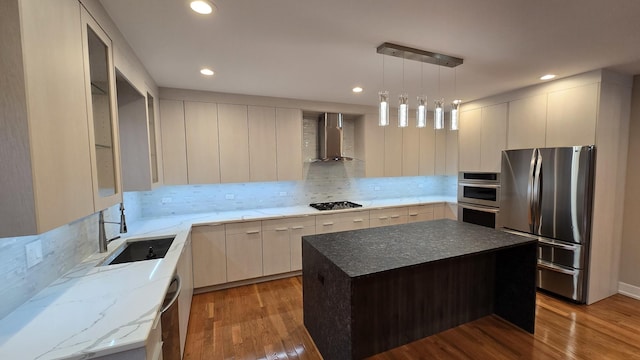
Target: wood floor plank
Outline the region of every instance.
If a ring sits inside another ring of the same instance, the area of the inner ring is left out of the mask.
[[[497,316],[489,316],[371,357],[368,360],[486,359],[574,360],[607,359],[640,360],[640,301],[620,295],[615,295],[590,306],[573,304],[538,292],[536,304],[536,333],[532,335],[517,328]],[[302,277],[293,277],[285,279],[195,295],[193,299],[184,358],[186,360],[216,360],[220,359],[247,360],[255,359],[292,360],[313,360],[322,359],[303,324],[302,309]]]

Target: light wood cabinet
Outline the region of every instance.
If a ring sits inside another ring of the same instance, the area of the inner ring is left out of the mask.
[[[249,146],[248,133],[247,106],[227,104],[218,104],[219,142],[221,183],[245,182],[250,180],[249,167]]]
[[[277,172],[277,163],[276,159],[277,155],[276,142],[276,108],[260,106],[248,106],[248,128],[249,150],[249,167],[250,181],[275,181],[278,179]]]
[[[220,174],[218,140],[218,112],[217,105],[213,103],[196,102],[184,101],[184,118],[186,142],[187,170],[187,179],[189,184],[207,184],[220,183]]]
[[[298,109],[276,108],[276,134],[277,180],[284,181],[302,180],[303,176],[302,141],[302,111]]]
[[[408,212],[407,223],[415,222],[426,221],[434,220],[434,213],[433,206],[429,204],[424,204],[420,205],[414,205],[407,208]]]
[[[227,280],[230,282],[253,278],[262,276],[263,272],[262,249],[262,230],[260,221],[254,221],[250,222],[232,223],[225,225],[227,265]]]
[[[186,137],[184,115],[184,105],[182,101],[160,99],[162,145],[163,169],[164,184],[169,185],[182,185],[188,183],[187,176],[187,168]]]
[[[435,174],[436,154],[436,132],[432,126],[428,126],[419,130],[419,175],[424,176],[430,176]]]
[[[316,233],[319,234],[342,231],[354,230],[368,228],[370,219],[368,210],[362,210],[360,211],[352,211],[320,215],[316,215]]]
[[[365,161],[365,177],[381,177],[385,176],[384,170],[385,158],[385,147],[383,146],[385,142],[385,127],[378,126],[378,114],[367,114],[358,121],[356,128],[359,137],[364,139],[363,152],[361,156]]]
[[[481,139],[480,135],[482,123],[482,109],[480,108],[461,112],[459,120],[460,124],[459,131],[459,167],[460,171],[480,171],[480,159]]]
[[[443,203],[438,203],[440,204],[435,204],[431,205],[433,208],[433,219],[435,220],[442,219],[446,218],[445,213],[445,204]]]
[[[180,340],[180,346],[181,356],[183,356],[185,347],[187,331],[188,325],[194,286],[193,279],[192,246],[192,240],[190,235],[188,235],[177,264],[176,271],[180,278],[181,284],[181,288],[178,300],[178,305]]]
[[[521,149],[541,147],[545,147],[545,137],[547,114],[547,94],[523,98],[509,102],[508,124],[507,145],[507,149]]]
[[[194,288],[206,287],[221,284],[227,282],[226,240],[225,235],[225,224],[212,224],[193,227],[191,232],[192,242],[193,256]]]
[[[420,129],[414,126],[410,126],[402,129],[402,176],[419,176],[420,158]],[[409,122],[413,124],[413,121]]]
[[[85,86],[79,2],[72,0],[41,2],[11,0],[0,2],[0,42],[2,46],[0,61],[0,81],[2,88],[0,99],[0,156],[0,215],[0,238],[42,233],[90,214],[94,212],[91,161],[89,150],[88,127],[85,99]]]
[[[308,216],[303,218],[296,218],[291,221],[289,225],[290,233],[291,264],[291,271],[302,270],[302,236],[313,235],[316,233],[315,223],[316,225],[315,216]]]
[[[402,176],[402,158],[403,152],[402,135],[403,133],[402,128],[392,125],[384,127],[384,177],[397,177]]]
[[[390,208],[374,209],[370,210],[370,227],[376,227],[394,225],[402,224],[407,223],[408,219],[408,207],[392,207]]]
[[[584,145],[590,145],[595,144],[596,121],[598,113],[599,87],[598,83],[586,85],[548,93],[548,101],[546,131],[546,147],[554,147]]]
[[[301,269],[301,237],[307,235],[315,234],[315,217],[311,217],[298,217],[282,219],[266,220],[262,222],[263,232],[263,270],[265,276],[299,270]]]
[[[501,168],[501,152],[506,148],[507,130],[507,113],[508,103],[489,106],[482,108],[480,135],[480,142],[481,146],[479,151],[481,159],[480,164],[480,171],[500,172]]]

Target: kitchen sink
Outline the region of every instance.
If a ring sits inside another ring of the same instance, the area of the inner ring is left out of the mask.
[[[175,238],[175,236],[169,236],[167,237],[132,239],[127,241],[117,249],[100,264],[102,266],[133,262],[163,258],[166,254]]]

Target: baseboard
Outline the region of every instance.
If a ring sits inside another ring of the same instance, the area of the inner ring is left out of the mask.
[[[621,282],[619,282],[618,292],[623,295],[636,299],[640,300],[640,287],[628,284]]]

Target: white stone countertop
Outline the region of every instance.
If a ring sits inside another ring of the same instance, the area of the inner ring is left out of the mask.
[[[443,202],[456,203],[455,197],[431,197],[355,201],[363,208],[321,212],[306,205],[302,206],[221,212],[152,218],[144,218],[128,224],[129,231],[126,236],[109,244],[107,253],[94,253],[71,270],[0,321],[0,359],[88,359],[142,347],[144,346],[174,273],[180,255],[192,225],[277,218],[282,217],[315,215],[336,212]],[[96,266],[125,241],[133,238],[177,235],[165,257],[160,259],[105,266]]]

